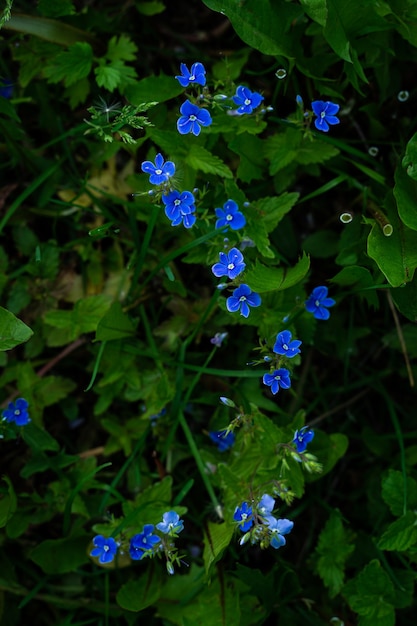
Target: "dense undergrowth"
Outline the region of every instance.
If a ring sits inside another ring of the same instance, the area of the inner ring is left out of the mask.
[[[141,623],[187,626],[279,624],[411,625],[415,612],[417,476],[415,361],[417,354],[417,139],[416,118],[417,4],[412,0],[381,1],[301,0],[110,1],[40,0],[36,3],[6,0],[2,8],[0,76],[0,354],[1,376],[0,611],[2,624],[63,625]]]

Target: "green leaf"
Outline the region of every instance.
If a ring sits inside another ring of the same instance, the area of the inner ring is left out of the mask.
[[[406,169],[408,176],[417,181],[417,133],[415,133],[411,139],[407,143],[405,156],[403,158],[402,163],[402,167]]]
[[[331,514],[323,529],[320,534],[318,544],[315,551],[314,556],[317,560],[315,566],[318,573],[326,586],[329,590],[329,594],[332,599],[339,593],[343,586],[345,565],[348,558],[355,548],[352,542],[352,533],[345,530],[340,512],[335,509]]]
[[[262,198],[256,201],[256,207],[263,223],[266,227],[268,233],[273,231],[278,224],[297,202],[300,194],[293,192],[291,193],[285,192],[278,196]]]
[[[209,521],[205,529],[204,538],[204,546],[203,559],[207,575],[212,567],[221,557],[224,551],[229,545],[233,535],[235,528],[233,525],[225,522],[221,524],[216,524]]]
[[[160,595],[160,591],[161,587],[159,578],[155,576],[155,574],[150,567],[148,573],[135,580],[131,580],[122,586],[117,593],[116,600],[119,605],[124,609],[129,611],[138,612],[157,602]]]
[[[338,2],[334,0],[327,0],[327,18],[325,27],[323,33],[330,46],[344,61],[352,62],[350,54],[350,45],[343,21],[343,16],[341,15],[340,6]],[[353,5],[352,9],[356,11],[358,9]]]
[[[48,63],[44,69],[44,73],[50,83],[56,83],[63,80],[65,86],[67,87],[88,76],[91,70],[93,59],[93,51],[91,45],[85,42],[77,42],[58,54]]]
[[[384,476],[382,480],[382,498],[389,507],[394,516],[401,516],[404,512],[404,491],[405,487],[403,474],[399,471],[391,469],[388,471],[388,475]],[[407,507],[413,509],[417,507],[417,482],[411,477],[407,476],[406,485]]]
[[[135,5],[137,9],[141,14],[149,16],[155,15],[163,12],[166,8],[163,2],[155,0],[148,1],[136,2]]]
[[[59,444],[47,431],[40,428],[31,422],[22,430],[22,436],[25,442],[35,451],[43,451],[48,450],[57,452],[59,449]]]
[[[7,476],[3,476],[2,480],[7,483],[8,486],[6,494],[2,493],[0,497],[0,528],[3,528],[7,523],[13,516],[17,508],[17,498],[12,484],[10,480]]]
[[[417,274],[415,274],[413,280],[400,288],[391,290],[392,297],[396,305],[401,313],[413,322],[417,322]]]
[[[366,221],[373,224],[371,231],[368,236],[367,251],[369,256],[376,261],[380,269],[393,287],[397,287],[412,280],[417,264],[417,233],[406,226],[400,221],[393,202],[392,196],[388,196],[385,207],[388,219],[393,228],[393,234],[389,237],[384,236],[381,226],[376,221],[372,220]]]
[[[398,213],[403,223],[413,230],[417,230],[417,180],[413,180],[404,170],[401,166],[398,166],[395,173],[395,177],[394,196],[397,203]]]
[[[30,559],[40,566],[43,571],[48,574],[59,574],[71,572],[88,562],[87,552],[88,542],[91,536],[86,533],[80,533],[71,537],[62,539],[49,539],[42,542],[34,548],[30,554]]]
[[[126,35],[122,34],[120,37],[113,36],[109,42],[107,51],[106,56],[111,62],[116,61],[131,61],[136,59],[138,49],[135,43]]]
[[[264,161],[262,153],[262,148],[263,144],[261,140],[255,136],[248,133],[242,133],[229,142],[229,148],[235,152],[240,156],[240,162],[237,171],[237,177],[244,182],[249,182],[253,180],[262,178]]]
[[[158,76],[150,76],[134,83],[128,86],[125,91],[126,98],[134,105],[138,105],[144,102],[164,102],[183,93],[184,90],[174,77],[161,74]]]
[[[227,16],[236,32],[245,43],[267,55],[280,55],[290,58],[294,56],[293,49],[293,38],[290,25],[301,16],[303,12],[301,8],[283,0],[266,1],[252,0],[246,0],[243,4],[232,0],[204,0],[204,4],[213,10],[218,11]]]
[[[233,178],[233,174],[226,164],[218,157],[199,145],[193,144],[185,160],[193,169],[202,171],[207,174],[214,174],[226,178]]]
[[[395,622],[395,614],[393,605],[394,595],[393,585],[390,579],[377,560],[373,560],[360,572],[356,578],[350,581],[345,587],[343,592],[346,597],[351,609],[361,616],[359,623],[360,626],[394,626]]]
[[[33,331],[29,327],[7,310],[0,306],[0,351],[3,351],[12,349],[18,345],[27,341],[33,335]]]
[[[245,273],[245,280],[253,291],[261,293],[269,291],[286,289],[296,284],[302,280],[309,270],[310,262],[309,257],[304,253],[302,257],[294,267],[290,268],[274,268],[263,265],[257,261],[254,267]]]
[[[369,270],[363,267],[355,265],[352,265],[344,268],[330,280],[330,282],[344,287],[352,287],[354,291],[358,293],[358,295],[365,299],[369,305],[378,308],[378,298],[376,292],[366,288],[374,286],[374,280]]]
[[[326,0],[300,0],[300,2],[307,14],[311,19],[319,24],[324,27],[326,23],[327,17],[327,9]]]
[[[117,301],[112,303],[111,308],[107,311],[99,322],[97,328],[95,340],[100,341],[119,339],[127,337],[133,337],[135,333],[135,328],[128,315],[124,313],[120,302]]]
[[[378,543],[378,548],[383,550],[394,551],[404,551],[417,543],[417,519],[415,511],[409,511],[404,515],[390,525],[384,533]]]
[[[71,15],[75,13],[75,11],[72,0],[39,0],[38,5],[38,10],[43,16],[53,18],[67,15]]]
[[[96,76],[96,82],[99,87],[103,87],[111,92],[114,91],[119,84],[121,79],[120,72],[116,68],[102,64],[96,68],[95,68],[94,72]]]

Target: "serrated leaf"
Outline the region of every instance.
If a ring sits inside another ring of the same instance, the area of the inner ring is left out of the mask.
[[[409,511],[404,515],[390,525],[384,533],[378,543],[378,549],[391,551],[395,550],[400,551],[404,551],[417,543],[417,519],[416,515],[413,511]]]
[[[161,586],[159,578],[155,576],[155,572],[149,569],[148,573],[135,580],[131,580],[122,586],[117,593],[116,600],[119,605],[126,610],[136,612],[140,611],[155,603],[159,598]]]
[[[44,69],[44,75],[48,78],[48,82],[56,83],[62,80],[67,87],[88,76],[91,70],[93,59],[93,51],[91,45],[85,42],[78,42],[70,46],[67,50],[59,53],[48,63]]]
[[[221,524],[216,524],[209,521],[207,524],[204,535],[204,546],[203,559],[207,575],[211,568],[221,557],[224,551],[229,545],[235,530],[234,526],[225,522]]]
[[[220,176],[224,178],[233,178],[233,174],[226,164],[218,157],[199,145],[193,144],[185,160],[193,169],[201,171],[208,174],[212,174]]]
[[[282,268],[268,267],[256,261],[255,267],[245,272],[245,280],[252,290],[259,293],[276,290],[281,290],[286,289],[300,282],[308,272],[310,264],[310,260],[308,256],[304,254],[295,266],[291,268]]]
[[[289,128],[284,132],[277,133],[266,140],[264,146],[265,157],[270,160],[269,174],[274,175],[291,163],[296,159],[298,151],[302,139],[301,130]]]
[[[8,310],[0,306],[0,351],[10,350],[18,345],[27,341],[33,335],[33,331],[23,322],[16,317]]]
[[[136,59],[136,54],[138,49],[135,43],[126,35],[123,34],[118,37],[116,36],[112,37],[109,42],[107,51],[106,56],[111,62],[119,60],[126,61],[131,61]]]
[[[115,90],[118,85],[119,85],[121,78],[120,72],[115,68],[110,65],[99,65],[94,71],[96,78],[97,85],[106,89],[111,92]]]
[[[352,542],[352,533],[347,532],[343,526],[342,519],[340,512],[336,510],[332,512],[329,518],[320,534],[318,543],[314,555],[317,559],[316,568],[325,585],[329,590],[329,594],[332,599],[339,593],[343,586],[345,565],[346,561],[355,548]]]
[[[358,575],[358,576],[347,584],[344,589],[344,594],[352,610],[361,615],[360,626],[394,626],[395,622],[395,615],[394,608],[392,604],[394,597],[394,590],[392,582],[377,560],[372,560]]]
[[[292,193],[285,192],[279,196],[262,198],[256,201],[256,207],[261,217],[262,221],[265,225],[268,233],[272,232],[285,215],[288,213],[298,200],[299,194],[294,192]]]
[[[417,507],[417,482],[411,477],[407,476],[406,487],[404,484],[404,478],[402,472],[390,469],[387,475],[382,478],[382,498],[389,507],[394,516],[401,516],[404,512],[404,491],[406,494],[408,508],[413,509]]]

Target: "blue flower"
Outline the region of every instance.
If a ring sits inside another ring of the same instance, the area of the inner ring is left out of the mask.
[[[98,535],[93,538],[93,543],[95,547],[90,553],[90,556],[99,557],[99,562],[103,564],[112,562],[116,554],[118,547],[117,543],[112,537],[107,538],[101,535]]]
[[[192,214],[195,210],[195,206],[194,204],[195,200],[193,195],[190,191],[185,191],[181,193],[175,190],[167,194],[162,196],[162,201],[165,205],[165,214],[172,222],[171,226],[177,226],[183,222],[186,228],[190,228],[195,223],[196,219]]]
[[[29,403],[23,398],[18,398],[15,403],[11,402],[8,405],[7,409],[3,410],[2,415],[2,419],[10,423],[15,422],[17,426],[24,426],[28,424],[31,420],[29,417],[28,410]]]
[[[200,135],[201,129],[200,125],[206,127],[212,123],[211,115],[207,109],[200,108],[196,105],[192,104],[188,99],[182,105],[180,109],[181,116],[177,122],[177,129],[180,134],[187,134],[191,132],[196,136]]]
[[[327,101],[315,101],[311,103],[314,114],[318,117],[315,121],[315,125],[318,130],[325,132],[329,132],[329,125],[335,125],[340,123],[340,120],[334,116],[338,113],[340,106],[331,102]]]
[[[267,494],[264,494],[261,499],[257,507],[257,509],[260,515],[264,517],[270,516],[273,510],[275,505],[275,501],[274,498]]]
[[[271,533],[271,537],[270,544],[275,550],[285,545],[286,543],[285,537],[282,535],[288,534],[292,529],[295,523],[287,519],[277,519],[273,516],[269,516],[266,521],[266,525],[267,525]]]
[[[246,223],[245,216],[239,211],[239,207],[233,200],[229,199],[223,206],[223,209],[219,208],[215,209],[216,216],[219,218],[216,222],[215,227],[217,228],[221,228],[225,226],[229,226],[233,230],[237,230],[244,227]]]
[[[256,92],[252,92],[246,87],[242,86],[238,86],[236,92],[235,96],[232,98],[235,103],[239,105],[237,112],[239,114],[248,114],[252,113],[255,108],[257,108],[264,99],[262,95]]]
[[[245,284],[242,284],[233,291],[233,295],[227,298],[226,303],[226,307],[229,312],[236,312],[240,309],[240,314],[246,318],[249,316],[250,311],[249,306],[256,307],[260,306],[261,302],[261,298],[259,294],[251,290],[249,286]]]
[[[197,83],[203,86],[206,84],[206,79],[205,75],[206,71],[202,63],[196,61],[191,67],[190,72],[184,63],[180,63],[180,67],[182,75],[174,77],[179,81],[181,86],[185,88],[189,86],[190,83]]]
[[[264,374],[263,379],[264,384],[271,387],[271,391],[274,395],[278,392],[280,387],[284,389],[289,389],[291,386],[290,374],[288,370],[284,368],[276,370],[271,374],[268,373]]]
[[[212,441],[217,445],[219,451],[223,452],[227,450],[234,445],[235,441],[235,436],[233,432],[226,433],[228,431],[224,429],[219,431],[213,431],[209,432],[209,436]]]
[[[276,342],[273,348],[274,353],[291,358],[295,357],[300,351],[299,347],[302,342],[298,340],[291,340],[292,335],[290,331],[285,330],[277,334]]]
[[[252,509],[247,502],[243,502],[241,506],[236,507],[233,518],[238,523],[239,527],[242,532],[246,532],[252,527],[253,523]]]
[[[150,174],[149,182],[155,185],[159,185],[168,181],[168,179],[174,175],[175,171],[175,164],[170,161],[164,163],[164,159],[160,153],[158,153],[155,158],[155,164],[150,161],[146,161],[142,163],[141,168],[143,172]]]
[[[229,334],[226,332],[222,333],[216,333],[210,340],[211,343],[217,347],[221,348],[222,343],[227,336]]]
[[[228,276],[232,280],[245,270],[246,265],[243,261],[243,254],[236,248],[232,248],[227,254],[222,252],[219,253],[220,262],[213,265],[211,269],[213,273],[216,277]]]
[[[0,78],[0,96],[9,99],[12,97],[13,93],[13,84],[11,80],[6,78],[7,79]]]
[[[324,286],[319,286],[314,289],[309,297],[305,303],[306,310],[314,315],[316,319],[326,320],[330,318],[330,314],[326,307],[331,307],[335,305],[335,300],[327,297],[328,292],[328,288]]]
[[[155,545],[161,541],[160,537],[152,534],[155,526],[148,524],[144,526],[142,533],[134,535],[130,541],[129,551],[130,555],[133,560],[140,560],[144,556],[148,550],[152,550]]]
[[[308,430],[308,426],[306,426],[295,432],[293,441],[291,442],[296,444],[297,452],[302,454],[306,450],[307,446],[313,439],[315,434],[313,430]]]
[[[182,531],[184,526],[183,522],[175,511],[170,511],[163,514],[163,521],[157,524],[156,528],[163,533],[173,535],[178,533]]]

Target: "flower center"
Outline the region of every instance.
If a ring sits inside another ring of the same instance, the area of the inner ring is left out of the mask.
[[[242,295],[239,299],[240,302],[244,302],[246,299],[246,297]]]
[[[15,415],[18,416],[22,413],[21,412],[19,409],[16,409],[14,412]]]
[[[284,343],[283,346],[282,346],[285,351],[288,351],[289,350],[289,346],[288,345]]]
[[[195,120],[196,122],[197,118],[196,116],[192,114],[192,115],[189,116],[189,120],[194,122]]]
[[[156,169],[155,172],[155,174],[160,175],[162,174],[162,170],[160,169]]]
[[[177,206],[181,204],[181,201],[178,199],[177,198],[174,202],[174,205]]]
[[[233,217],[233,215],[229,214],[226,215],[226,220],[228,221],[232,221]]]
[[[190,75],[189,79],[190,81],[194,81],[195,79],[195,75]]]
[[[251,104],[251,100],[247,98],[246,100],[245,98],[244,104],[247,106]]]
[[[229,263],[227,267],[229,271],[230,270],[232,270],[236,267],[235,266],[233,263]]]
[[[147,541],[146,542],[146,537],[144,537],[142,541],[144,542],[142,543],[146,543]]]
[[[108,549],[110,549],[108,545],[105,545],[103,548],[103,550],[106,552],[110,550]]]
[[[320,301],[318,300],[315,301],[315,306],[318,307],[320,306]]]
[[[320,114],[320,116],[322,119],[325,118],[326,114],[325,110],[324,112],[323,110]]]
[[[275,380],[277,380],[277,381],[281,380],[281,376],[280,375],[276,375],[278,376],[275,376]]]
[[[248,515],[246,513],[242,513],[241,516],[241,520],[244,521],[247,519]]]

